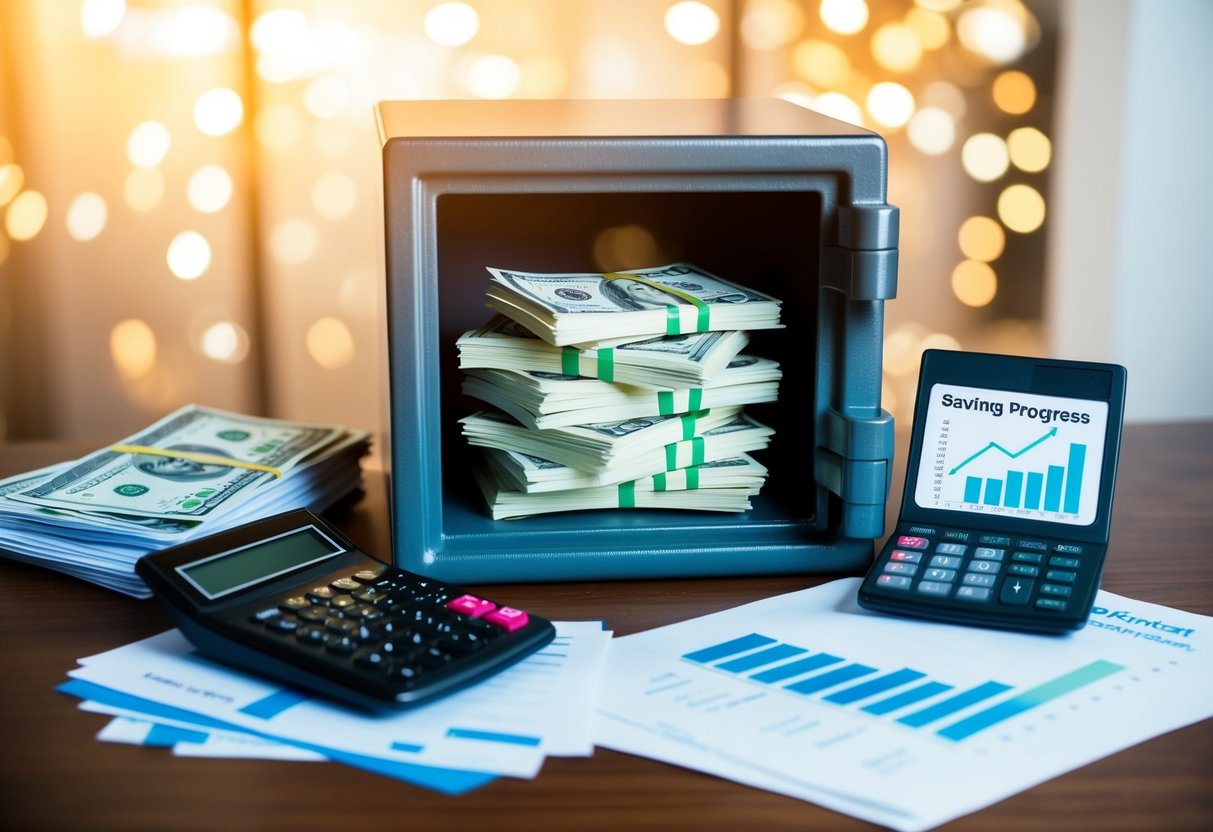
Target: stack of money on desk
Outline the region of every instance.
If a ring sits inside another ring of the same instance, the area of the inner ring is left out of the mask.
[[[495,520],[560,511],[611,508],[662,508],[736,512],[748,510],[768,471],[747,453],[767,447],[773,431],[744,413],[744,406],[777,400],[781,371],[777,362],[740,353],[748,345],[750,330],[779,328],[780,302],[770,296],[727,282],[687,263],[625,273],[591,274],[536,274],[493,269],[487,304],[499,313],[481,328],[464,334],[457,343],[466,394],[493,406],[459,420],[469,443],[485,449],[483,463],[474,473]]]
[[[305,507],[320,511],[361,487],[360,459],[369,451],[369,434],[337,426],[308,424],[252,417],[191,405],[168,416],[132,437],[82,458],[0,481],[0,555],[61,571],[138,598],[152,595],[133,569],[139,557],[189,539],[283,511]]]

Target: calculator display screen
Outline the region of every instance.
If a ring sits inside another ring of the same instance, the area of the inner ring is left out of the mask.
[[[914,489],[914,502],[921,508],[967,512],[980,515],[1087,526],[1095,522],[1099,505],[1101,473],[1109,411],[1108,402],[938,383],[930,388],[922,434],[921,452]]]
[[[207,598],[214,599],[346,551],[314,526],[307,526],[176,567],[176,571]]]

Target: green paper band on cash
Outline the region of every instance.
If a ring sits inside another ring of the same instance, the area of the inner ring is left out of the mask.
[[[111,446],[110,450],[117,453],[127,453],[141,455],[161,456],[191,461],[206,465],[215,465],[240,468],[271,473],[277,478],[281,478],[283,474],[278,468],[261,464],[210,453],[165,449],[139,445],[118,444]]]
[[[608,347],[595,350],[586,350],[585,354],[590,354],[597,362],[595,373],[597,379],[608,382],[614,382],[614,349]],[[563,347],[561,354],[561,373],[570,376],[580,376],[580,359],[583,353],[575,348],[571,347]]]
[[[641,276],[627,273],[605,273],[602,279],[610,281],[623,279],[635,281],[677,298],[696,308],[695,328],[684,330],[681,323],[680,307],[676,305],[666,305],[666,335],[678,335],[690,332],[708,332],[710,328],[710,307],[700,299],[688,293],[678,290]]]
[[[710,409],[706,409],[698,412],[692,412],[681,415],[681,419],[683,430],[683,440],[690,440],[696,438],[696,423],[699,418],[705,417],[710,413]]]
[[[699,465],[704,462],[705,454],[705,441],[703,437],[691,437],[691,465]],[[665,446],[666,462],[666,470],[671,471],[681,467],[678,463],[678,457],[679,443],[670,443]]]
[[[635,484],[633,480],[628,482],[620,483],[618,487],[618,508],[635,508]]]
[[[699,488],[699,468],[690,467],[685,470],[685,490],[695,490]],[[653,476],[654,487],[656,491],[666,491],[668,487],[667,476],[665,473],[660,473]]]
[[[690,388],[684,391],[679,390],[673,391],[661,391],[657,394],[659,414],[665,416],[689,411],[693,412],[702,409],[703,388]],[[686,392],[686,406],[677,406],[675,393]]]

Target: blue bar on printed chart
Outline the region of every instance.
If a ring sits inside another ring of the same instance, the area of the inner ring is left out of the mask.
[[[1081,485],[1085,462],[1086,444],[1071,443],[1070,448],[1067,469],[1064,499],[1064,511],[1073,514],[1079,513]]]
[[[767,670],[750,676],[751,680],[764,683],[773,683],[822,668],[843,661],[841,657],[836,656],[826,653],[819,653],[812,656]]]
[[[998,479],[988,478],[986,482],[984,502],[986,505],[997,506],[1000,504],[1002,489],[1002,481]]]
[[[1024,507],[1028,509],[1035,510],[1039,510],[1043,484],[1043,474],[1036,472],[1029,472],[1027,476],[1027,484],[1024,499]]]
[[[896,721],[912,727],[920,727],[950,715],[975,703],[1011,689],[1010,685],[990,681],[979,685],[971,689],[954,695],[940,702],[900,718]]]
[[[1030,689],[1016,696],[978,712],[936,732],[942,737],[960,742],[978,732],[1044,704],[1124,669],[1124,666],[1103,660],[1099,660]]]
[[[932,681],[882,700],[870,704],[861,708],[862,711],[876,715],[883,715],[899,709],[916,703],[952,689],[952,685]]]
[[[713,661],[774,643],[775,639],[757,634],[751,634],[700,650],[685,654],[682,658],[699,663],[704,663]]]
[[[808,652],[803,648],[785,644],[777,644],[771,647],[717,665],[718,669],[736,673],[741,673],[780,660]]]
[[[1047,471],[1045,493],[1044,510],[1054,512],[1060,511],[1061,506],[1062,486],[1065,470],[1062,466],[1049,465]]]
[[[968,503],[979,503],[981,499],[981,487],[982,481],[980,477],[968,476],[966,479],[964,495],[964,501]]]
[[[909,669],[902,669],[875,679],[861,683],[826,696],[823,700],[838,704],[849,704],[857,701],[892,689],[924,677],[924,673]]]
[[[840,668],[785,686],[785,690],[803,694],[815,693],[872,673],[876,672],[876,668],[858,664],[855,664]]]
[[[1023,473],[1016,471],[1008,471],[1006,474],[1006,486],[1003,504],[1009,508],[1019,508],[1023,481]]]

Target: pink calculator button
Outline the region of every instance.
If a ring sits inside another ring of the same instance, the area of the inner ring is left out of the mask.
[[[472,617],[482,617],[496,609],[496,605],[492,602],[469,594],[466,594],[449,602],[446,606],[453,611]]]
[[[498,626],[510,632],[523,628],[529,623],[529,617],[527,612],[509,607],[502,607],[485,616],[485,620]]]
[[[902,535],[897,540],[897,545],[907,548],[914,549],[924,549],[929,545],[929,541],[922,537]]]

